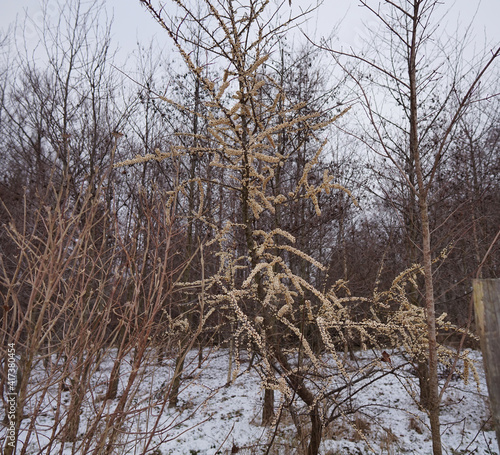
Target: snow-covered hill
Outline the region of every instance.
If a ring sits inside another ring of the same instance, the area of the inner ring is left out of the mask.
[[[121,451],[112,453],[137,454],[146,453],[179,455],[229,453],[251,454],[265,453],[270,440],[274,441],[271,453],[279,454],[296,453],[301,444],[296,426],[286,408],[281,412],[278,429],[260,426],[262,391],[257,373],[253,370],[245,371],[246,363],[241,364],[241,373],[231,385],[226,386],[228,359],[227,349],[207,353],[202,368],[198,369],[197,352],[192,352],[188,358],[177,410],[169,409],[163,399],[162,384],[168,383],[173,367],[173,359],[159,366],[145,366],[141,383],[133,398],[133,406],[126,409],[129,415],[120,434]],[[427,417],[418,407],[406,389],[418,382],[408,366],[404,366],[394,375],[387,375],[360,391],[354,399],[359,411],[336,420],[324,431],[321,453],[330,455],[339,454],[432,454]],[[444,448],[446,454],[498,454],[498,448],[489,418],[487,392],[480,353],[472,351],[471,356],[476,362],[480,383],[479,388],[471,377],[468,385],[458,378],[454,378],[444,396],[441,415]],[[104,393],[112,364],[110,360],[105,360],[93,379],[95,383],[91,398],[87,397],[82,410],[79,439],[74,443],[52,445],[51,453],[82,453],[83,444],[90,437],[87,433],[98,412],[115,412],[120,395],[126,385],[129,372],[123,367],[118,398],[104,403],[98,397]],[[48,453],[44,448],[54,433],[55,391],[44,396],[44,411],[34,418],[27,413],[19,439],[20,444],[26,437],[30,422],[35,422],[27,453],[32,454]],[[370,362],[378,354],[373,352],[357,353],[357,362]],[[33,381],[42,380],[44,375],[43,367],[39,365]],[[70,391],[65,391],[59,408],[68,405]],[[293,407],[299,415],[304,412],[299,401]],[[394,366],[404,360],[394,355],[391,360]],[[4,440],[6,429],[2,426],[0,436]],[[276,397],[278,408],[280,397],[278,393]]]

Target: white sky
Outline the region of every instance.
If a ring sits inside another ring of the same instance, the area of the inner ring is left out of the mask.
[[[302,28],[311,35],[315,35],[316,39],[329,35],[334,28],[339,25],[335,43],[337,47],[359,47],[368,29],[376,24],[364,8],[359,7],[359,0],[324,0],[322,4]],[[136,48],[137,39],[146,44],[150,41],[151,37],[156,34],[160,42],[168,39],[138,0],[105,0],[106,7],[110,15],[114,13],[114,23],[113,28],[114,44],[119,46],[124,55]],[[443,0],[444,5],[439,10],[444,13],[449,8],[450,14],[443,26],[451,33],[456,30],[458,21],[463,26],[469,24],[475,13],[474,30],[478,47],[482,48],[485,43],[500,42],[500,27],[497,22],[500,17],[500,0]],[[25,10],[36,23],[41,23],[42,0],[0,0],[1,4],[0,28],[4,37],[9,25],[17,19],[23,21]],[[294,11],[312,4],[316,4],[316,0],[291,0]],[[27,30],[28,39],[37,40],[36,35]],[[283,12],[289,10],[288,2],[285,1]],[[49,5],[58,0],[48,0]]]

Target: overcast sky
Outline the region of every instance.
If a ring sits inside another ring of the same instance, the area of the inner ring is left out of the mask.
[[[338,25],[335,43],[337,47],[359,47],[368,30],[377,24],[363,8],[359,7],[359,0],[326,0],[302,27],[310,35],[315,35],[316,40],[329,34]],[[131,52],[136,46],[137,37],[143,43],[148,43],[153,35],[157,34],[159,41],[167,40],[165,35],[138,0],[104,0],[109,14],[114,16],[113,35],[115,44],[122,48],[122,53]],[[451,11],[443,25],[451,33],[457,29],[457,23],[468,24],[475,14],[474,31],[477,45],[482,48],[485,43],[500,42],[500,27],[498,23],[500,16],[500,0],[444,0],[440,12]],[[0,0],[2,3],[0,23],[3,36],[9,27],[16,19],[21,22],[26,11],[36,23],[41,23],[42,0],[20,0],[14,1]],[[297,11],[312,4],[316,4],[316,0],[292,0],[293,9]],[[33,41],[37,40],[36,35],[28,30],[26,34]],[[284,11],[289,9],[287,2],[285,2]],[[48,0],[49,4],[58,0]]]

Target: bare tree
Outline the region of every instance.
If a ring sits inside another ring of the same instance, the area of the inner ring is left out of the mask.
[[[466,111],[476,99],[476,88],[500,53],[500,48],[495,48],[489,56],[486,52],[483,59],[472,62],[468,71],[464,74],[459,54],[453,67],[448,63],[454,40],[450,40],[442,46],[435,46],[439,2],[432,0],[414,0],[409,2],[389,1],[378,7],[367,1],[360,1],[380,23],[384,31],[376,38],[377,47],[372,46],[370,54],[331,50],[336,59],[349,74],[359,90],[361,103],[371,129],[363,127],[364,132],[357,135],[372,152],[386,159],[400,175],[401,188],[406,194],[405,222],[409,229],[410,257],[414,259],[418,255],[423,267],[423,298],[426,318],[427,344],[426,374],[422,383],[423,402],[428,410],[432,433],[434,454],[442,454],[439,414],[440,400],[445,389],[438,390],[438,344],[436,327],[435,284],[433,272],[433,253],[430,203],[433,185],[451,141]],[[398,116],[390,116],[386,110],[379,108],[381,98]],[[346,60],[359,64],[353,68]]]
[[[8,131],[8,159],[12,166],[12,172],[21,168],[29,184],[44,188],[55,165],[62,183],[72,185],[75,194],[84,180],[95,186],[99,177],[97,173],[107,167],[112,160],[113,141],[112,132],[119,131],[124,118],[114,102],[115,93],[118,85],[110,70],[113,57],[110,41],[110,22],[102,23],[103,5],[97,1],[88,5],[78,2],[68,5],[58,4],[58,22],[53,24],[51,15],[45,8],[41,25],[33,24],[40,39],[40,46],[32,56],[30,50],[19,45],[4,103],[4,117]]]

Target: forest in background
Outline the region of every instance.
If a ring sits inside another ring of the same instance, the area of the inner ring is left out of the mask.
[[[313,42],[306,37],[288,44],[286,33],[308,13],[289,19],[286,6],[260,0],[177,3],[177,11],[141,0],[178,53],[174,59],[157,51],[154,44],[140,46],[133,70],[116,67],[111,23],[103,21],[103,3],[78,1],[60,5],[59,22],[42,22],[36,55],[2,36],[0,78],[0,220],[0,293],[2,297],[1,350],[14,343],[18,357],[16,432],[26,423],[23,408],[41,406],[48,391],[55,387],[56,416],[52,442],[81,443],[80,453],[115,453],[141,377],[141,365],[175,357],[175,368],[158,400],[165,407],[176,407],[188,352],[199,348],[199,366],[204,365],[203,347],[229,347],[228,384],[240,373],[240,352],[247,351],[263,383],[262,424],[277,425],[276,393],[290,413],[299,401],[308,420],[304,452],[317,454],[324,429],[351,410],[347,405],[348,386],[330,389],[337,378],[354,381],[344,363],[360,349],[374,348],[402,353],[414,367],[418,378],[417,404],[428,412],[436,455],[441,453],[439,405],[446,387],[438,384],[438,364],[448,367],[450,380],[461,359],[467,365],[466,347],[477,347],[471,306],[472,278],[499,277],[500,188],[498,43],[464,59],[466,36],[448,36],[436,27],[442,6],[434,0],[390,1],[378,9],[373,1],[360,1],[380,24],[362,54],[334,49],[329,41]],[[89,398],[90,383],[102,360],[112,355],[114,363],[105,396]],[[90,398],[95,404],[95,417],[81,442],[79,408]],[[127,356],[132,355],[134,365],[112,413],[105,412],[104,402],[116,398]],[[34,387],[29,376],[41,362],[48,375]],[[356,378],[370,379],[375,370],[361,368]],[[325,370],[324,355],[334,357],[337,367]],[[60,398],[68,386],[72,396],[67,407]]]

